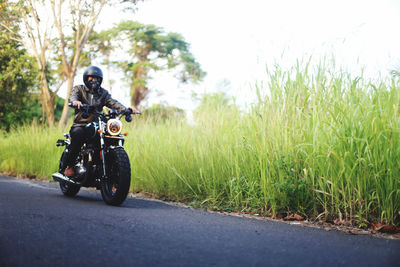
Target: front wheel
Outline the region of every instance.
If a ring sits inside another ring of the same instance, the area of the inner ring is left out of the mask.
[[[102,197],[105,202],[110,205],[117,206],[121,204],[126,198],[129,191],[131,177],[131,173],[130,164],[128,156],[125,151],[122,147],[118,147],[114,149],[111,149],[109,153],[106,154],[107,179],[102,181],[101,186],[101,191]]]

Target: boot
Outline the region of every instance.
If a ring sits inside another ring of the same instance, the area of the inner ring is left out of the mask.
[[[65,169],[64,174],[64,175],[70,177],[68,176],[73,176],[75,173],[73,167],[69,167],[69,166]]]

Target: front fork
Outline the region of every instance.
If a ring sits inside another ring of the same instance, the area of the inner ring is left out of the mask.
[[[107,179],[106,171],[105,156],[105,149],[104,134],[103,129],[105,129],[105,127],[103,127],[104,122],[100,119],[99,118],[99,123],[101,131],[99,131],[100,135],[100,148],[101,146],[100,153],[100,157],[102,162],[103,170],[103,178]]]

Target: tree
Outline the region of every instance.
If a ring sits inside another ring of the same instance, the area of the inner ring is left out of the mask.
[[[67,83],[67,94],[61,118],[59,122],[59,126],[66,125],[69,113],[68,102],[79,61],[83,49],[103,8],[107,4],[122,3],[135,4],[137,0],[118,0],[113,1],[99,0],[70,0],[66,1],[62,0],[30,0],[26,1],[16,1],[3,4],[16,12],[13,13],[21,15],[24,28],[24,33],[27,38],[22,40],[27,48],[33,52],[39,66],[42,92],[42,105],[46,112],[49,125],[54,125],[54,105],[55,93],[51,93],[46,75],[49,71],[49,52],[57,47],[60,54],[61,66],[57,69],[60,69],[61,85],[66,79]],[[13,35],[19,34],[12,30],[2,19],[0,26]],[[72,32],[72,44],[68,44],[68,40],[65,36],[68,31]],[[59,38],[54,39],[51,33],[55,26]],[[47,16],[50,9],[52,16]]]
[[[28,106],[31,101],[31,98],[33,98],[32,91],[34,87],[37,75],[36,67],[33,60],[23,48],[22,44],[15,40],[9,38],[4,33],[0,33],[0,128],[9,130],[12,125],[26,122],[31,116]]]
[[[87,42],[97,20],[104,6],[107,4],[111,5],[120,3],[123,4],[128,4],[128,9],[130,4],[136,4],[137,0],[127,0],[111,1],[101,0],[81,1],[69,0],[70,22],[65,24],[61,18],[63,11],[63,0],[55,2],[55,0],[51,0],[52,11],[56,27],[59,33],[59,46],[61,54],[63,73],[68,82],[67,89],[67,94],[61,118],[59,122],[59,127],[66,126],[69,115],[68,100],[72,90],[74,80],[83,48]],[[63,26],[71,27],[73,34],[73,43],[72,50],[66,52],[67,44],[64,33],[66,30]]]
[[[70,0],[69,3],[70,21],[65,21],[62,19],[63,13],[63,1],[50,0],[51,8],[55,24],[59,34],[59,48],[62,64],[62,73],[67,81],[67,95],[61,118],[59,122],[59,126],[64,126],[67,122],[69,114],[68,103],[68,99],[71,93],[75,76],[79,62],[80,57],[85,44],[87,41],[100,13],[106,2],[105,0],[95,1],[74,1]],[[68,45],[65,36],[66,27],[71,27],[73,32],[73,41],[72,50],[67,51]]]
[[[50,27],[45,23],[41,21],[37,8],[34,1],[30,0],[26,1],[2,1],[0,15],[0,27],[8,33],[8,38],[23,44],[28,49],[32,52],[37,64],[39,71],[41,94],[41,100],[43,112],[46,116],[49,125],[53,125],[55,120],[54,115],[54,97],[49,89],[48,78],[49,53],[50,41]],[[25,36],[27,38],[21,38],[21,36]]]
[[[115,42],[112,41],[115,35],[111,30],[104,30],[99,33],[95,31],[90,35],[88,45],[91,52],[88,52],[88,58],[94,58],[98,56],[95,52],[100,52],[104,57],[103,65],[106,65],[106,75],[109,75],[112,64],[111,58],[111,54],[115,47]],[[108,83],[109,81],[108,89],[112,92],[112,83],[115,82],[108,77]]]
[[[168,120],[182,121],[185,117],[185,112],[184,110],[174,106],[170,106],[162,104],[153,104],[152,106],[144,110],[142,118],[145,120],[154,122],[155,123],[164,122]]]
[[[202,95],[199,100],[200,100],[199,106],[196,108],[196,112],[205,112],[218,110],[220,108],[224,107],[228,107],[232,104],[229,103],[233,100],[226,93],[222,92],[217,92],[213,93],[207,93]]]
[[[124,47],[129,47],[125,52],[130,56],[129,60],[118,61],[118,65],[125,73],[131,89],[131,104],[137,107],[148,93],[147,83],[150,77],[150,71],[157,71],[169,69],[180,69],[178,75],[179,80],[184,83],[190,81],[197,82],[203,79],[206,73],[201,68],[199,64],[189,50],[190,46],[179,33],[165,33],[163,29],[154,25],[146,25],[133,21],[123,21],[108,32],[114,35]]]

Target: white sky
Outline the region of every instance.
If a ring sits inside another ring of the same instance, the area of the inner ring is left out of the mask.
[[[384,76],[388,75],[390,69],[400,66],[400,0],[336,0],[332,1],[316,0],[274,0],[201,0],[147,0],[138,4],[138,9],[135,14],[119,13],[110,8],[104,10],[96,29],[108,28],[121,19],[129,19],[162,27],[167,31],[177,32],[183,35],[187,42],[191,44],[191,51],[204,69],[208,73],[204,82],[197,86],[189,85],[179,85],[170,72],[158,75],[149,84],[150,89],[161,92],[161,95],[152,94],[148,104],[162,101],[190,110],[194,104],[190,99],[192,89],[199,93],[215,91],[225,79],[230,81],[230,89],[225,88],[226,92],[245,102],[251,99],[250,89],[257,82],[266,78],[265,66],[272,66],[276,62],[285,67],[291,66],[298,59],[312,57],[317,60],[325,55],[334,57],[337,63],[356,75],[364,66],[367,77],[376,77],[380,73]],[[124,104],[128,104],[127,90],[117,90],[125,86],[118,83],[112,93],[114,97],[121,100]],[[81,71],[77,77],[77,82],[81,82]]]

